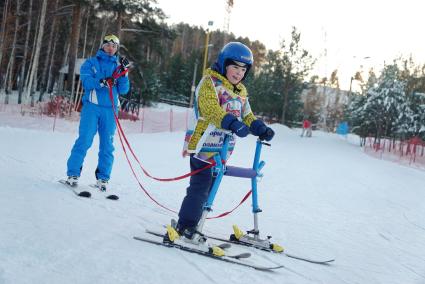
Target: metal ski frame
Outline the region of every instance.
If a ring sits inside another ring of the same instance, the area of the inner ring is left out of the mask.
[[[252,193],[252,211],[254,218],[254,229],[247,233],[254,235],[250,239],[255,242],[260,246],[264,246],[266,247],[270,246],[269,237],[266,239],[260,239],[258,215],[262,211],[259,207],[258,201],[257,182],[257,178],[260,178],[264,175],[260,172],[266,163],[264,161],[260,161],[261,150],[263,145],[270,146],[270,144],[257,139],[254,159],[252,169],[239,167],[229,166],[226,165],[227,155],[231,134],[226,134],[224,139],[223,146],[220,153],[215,155],[214,158],[216,164],[213,168],[213,174],[215,178],[214,184],[212,186],[207,200],[204,206],[204,209],[200,220],[198,224],[197,231],[201,233],[208,214],[212,209],[213,202],[214,200],[220,184],[224,175],[251,179]]]

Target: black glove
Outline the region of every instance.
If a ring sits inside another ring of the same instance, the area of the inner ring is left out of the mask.
[[[119,61],[121,62],[119,63],[123,66],[122,67],[126,69],[130,67],[130,63],[128,59],[125,57],[121,57]]]
[[[101,87],[106,87],[111,86],[111,87],[116,85],[116,79],[112,77],[106,77],[108,78],[101,79],[99,82]]]
[[[258,136],[260,140],[262,140],[271,141],[274,136],[275,133],[274,132],[271,128],[266,126],[262,120],[257,119],[251,123],[251,125],[249,129],[253,135]]]
[[[224,129],[232,131],[235,134],[240,137],[246,137],[249,133],[249,129],[244,123],[239,121],[235,116],[229,113],[228,112],[223,118],[221,122],[221,127]]]
[[[260,140],[271,141],[273,138],[275,134],[275,133],[270,127],[266,127],[266,131],[261,135],[259,137]]]

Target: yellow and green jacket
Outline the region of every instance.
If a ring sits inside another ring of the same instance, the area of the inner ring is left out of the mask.
[[[227,113],[231,113],[241,121],[242,121],[249,127],[256,118],[252,112],[249,104],[247,91],[244,85],[240,83],[234,87],[224,76],[215,71],[208,69],[198,85],[195,92],[195,101],[192,116],[189,122],[186,134],[183,152],[188,154],[195,153],[198,159],[207,160],[220,151],[223,145],[225,133],[221,127],[221,122],[223,118]],[[233,151],[235,144],[235,135],[232,135],[229,143],[229,147],[228,158]]]

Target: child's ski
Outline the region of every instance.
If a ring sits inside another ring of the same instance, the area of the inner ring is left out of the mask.
[[[299,260],[317,264],[329,264],[334,261],[336,260],[334,259],[328,259],[320,260],[303,257],[291,254],[284,252],[281,253],[273,251],[273,249],[272,248],[268,248],[257,246],[248,242],[241,241],[237,240],[231,240],[213,236],[207,235],[206,236],[207,238],[230,243],[233,244],[241,245],[251,247],[265,251],[271,252],[277,254],[282,254],[288,257]]]
[[[180,244],[172,243],[165,243],[161,241],[156,241],[151,239],[140,237],[135,236],[134,239],[148,243],[166,247],[180,249],[180,250],[196,254],[204,256],[218,260],[243,266],[253,268],[258,270],[267,271],[271,271],[275,269],[284,268],[284,265],[270,266],[265,266],[257,265],[245,262],[240,259],[245,255],[243,254],[239,255],[235,255],[215,256],[212,252],[208,252],[198,249]]]

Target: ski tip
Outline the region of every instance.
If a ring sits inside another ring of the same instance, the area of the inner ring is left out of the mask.
[[[91,197],[91,193],[87,191],[82,191],[77,194],[77,195],[81,197],[89,198]]]
[[[113,195],[109,195],[105,198],[112,200],[119,200],[119,197],[116,195],[115,195],[111,194]]]
[[[303,257],[286,253],[283,253],[287,256],[291,258],[295,259],[312,263],[317,264],[325,265],[329,265],[336,260],[334,259],[320,260]]]
[[[267,267],[255,266],[255,267],[253,266],[254,269],[262,271],[272,271],[283,268],[287,268],[283,265],[276,265],[278,266]]]
[[[220,247],[222,249],[229,249],[231,246],[231,244],[227,243],[221,243],[223,244],[219,244],[218,247]]]
[[[332,263],[336,260],[334,259],[330,259],[328,260],[318,260],[320,261],[314,260],[308,260],[306,261],[314,264],[315,264],[327,266],[330,265],[328,266],[332,265]]]
[[[245,253],[242,253],[238,255],[232,256],[230,257],[237,259],[247,258],[251,257],[251,253],[247,253],[249,252]]]
[[[277,266],[268,268],[268,270],[273,270],[282,268],[286,268],[285,267],[284,265],[279,265]]]

